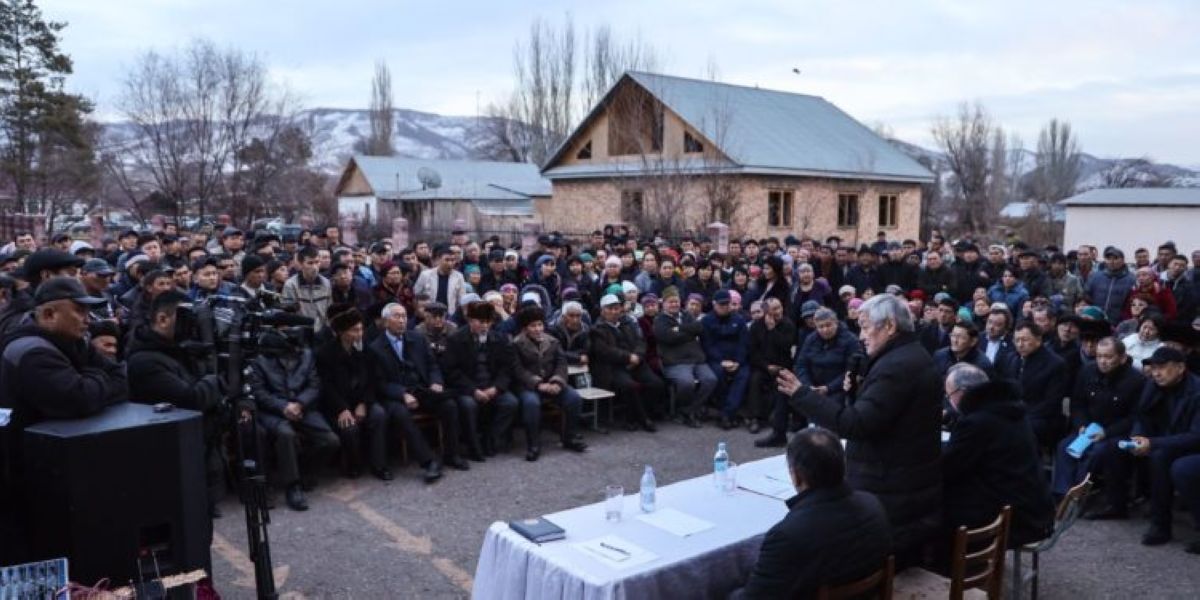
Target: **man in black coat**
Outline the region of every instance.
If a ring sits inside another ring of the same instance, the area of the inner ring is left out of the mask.
[[[627,401],[630,408],[628,426],[631,430],[639,427],[652,433],[658,429],[648,414],[665,394],[665,385],[662,379],[652,372],[646,361],[646,345],[635,322],[624,318],[622,304],[616,296],[609,294],[600,298],[601,316],[591,331],[592,350],[590,356],[591,369],[597,386],[612,391]]]
[[[1138,370],[1133,368],[1123,343],[1109,336],[1096,344],[1096,361],[1084,366],[1076,380],[1075,389],[1071,396],[1068,434],[1059,445],[1056,454],[1052,492],[1059,497],[1065,495],[1070,488],[1080,482],[1092,468],[1101,446],[1115,446],[1119,440],[1127,437],[1133,426],[1133,413],[1147,381]],[[1103,429],[1091,435],[1092,441],[1082,456],[1077,458],[1067,453],[1067,448],[1093,422]],[[1120,503],[1120,496],[1109,497],[1112,502]],[[1106,494],[1115,492],[1115,487],[1106,487]]]
[[[441,423],[445,445],[443,455],[446,464],[461,470],[469,469],[468,464],[457,455],[458,425],[457,405],[446,396],[441,372],[424,337],[408,328],[406,308],[397,303],[386,305],[383,311],[384,332],[369,344],[367,351],[376,385],[376,397],[383,407],[389,422],[401,430],[410,451],[423,470],[425,483],[432,483],[442,477],[441,466],[414,420],[413,413],[419,409],[435,415]]]
[[[853,488],[875,494],[885,507],[892,528],[893,550],[900,565],[910,565],[919,558],[920,548],[939,527],[941,514],[940,430],[942,388],[931,358],[917,341],[910,312],[904,302],[895,296],[885,294],[872,297],[860,307],[861,337],[869,360],[864,374],[846,373],[846,395],[821,395],[805,387],[791,371],[781,371],[777,379],[778,389],[791,397],[791,401],[813,422],[847,439],[847,479]]]
[[[386,415],[382,406],[377,402],[368,359],[363,350],[364,326],[362,314],[356,309],[347,305],[331,307],[329,322],[332,336],[318,347],[316,364],[321,382],[321,408],[328,422],[334,426],[346,459],[346,474],[352,478],[357,477],[361,470],[363,456],[361,439],[365,430],[368,436],[368,462],[373,475],[385,481],[394,477],[387,467],[387,438]]]
[[[937,319],[924,324],[919,333],[919,338],[922,345],[931,356],[940,349],[948,347],[950,343],[950,336],[952,328],[957,321],[958,303],[951,298],[944,296],[937,303]]]
[[[892,546],[887,517],[879,500],[869,493],[853,490],[845,481],[845,457],[838,437],[827,429],[811,428],[796,434],[788,445],[787,460],[793,482],[798,494],[787,501],[789,513],[765,534],[756,563],[744,588],[735,592],[732,598],[743,599],[810,598],[824,585],[837,585],[863,578],[882,568]]]
[[[148,404],[167,402],[179,407],[202,413],[205,443],[205,460],[208,485],[210,512],[219,516],[216,505],[224,491],[225,460],[221,439],[225,429],[221,419],[220,407],[223,396],[223,382],[216,373],[205,374],[203,366],[193,356],[179,346],[183,340],[176,340],[177,311],[180,304],[188,302],[186,296],[176,291],[170,291],[157,296],[151,305],[147,323],[136,327],[129,336],[127,362],[131,401]],[[241,421],[246,424],[252,417],[253,405],[247,401],[240,406]]]
[[[1016,352],[1012,342],[1010,329],[1013,323],[1012,315],[1007,308],[995,307],[990,310],[985,324],[984,333],[980,340],[980,349],[992,364],[997,376],[1011,378],[1016,378],[1016,369],[1015,365],[1017,358]]]
[[[977,528],[991,523],[1005,506],[1011,506],[1013,511],[1009,531],[1009,548],[1045,539],[1053,528],[1055,508],[1042,472],[1037,444],[1015,386],[1010,380],[991,381],[983,370],[968,364],[959,364],[950,369],[944,388],[951,405],[959,414],[942,456],[944,527],[952,530],[962,526]]]
[[[1150,527],[1141,540],[1144,545],[1160,545],[1170,541],[1172,534],[1172,511],[1175,491],[1172,469],[1177,460],[1190,455],[1200,454],[1200,376],[1187,372],[1185,355],[1175,347],[1163,346],[1142,362],[1147,367],[1152,384],[1147,385],[1137,408],[1130,439],[1136,446],[1130,451],[1115,449],[1103,453],[1097,460],[1104,470],[1106,486],[1117,487],[1110,501],[1114,503],[1090,517],[1102,519],[1124,518],[1128,516],[1128,489],[1134,458],[1146,458],[1150,487]]]
[[[1025,405],[1030,423],[1041,447],[1053,449],[1058,444],[1064,432],[1065,420],[1063,413],[1063,401],[1068,391],[1069,375],[1064,361],[1044,346],[1042,330],[1033,322],[1020,322],[1014,331],[1013,340],[1017,355],[1014,377],[1020,386],[1021,397]]]
[[[987,289],[990,285],[989,279],[985,264],[980,255],[978,247],[973,244],[967,244],[963,249],[961,259],[956,261],[952,266],[955,283],[954,297],[961,305],[970,302],[976,289],[981,288]]]
[[[319,409],[320,383],[313,350],[303,346],[304,341],[275,330],[267,330],[260,337],[260,354],[252,361],[246,378],[257,406],[256,419],[273,442],[280,480],[284,487],[286,504],[293,510],[304,511],[309,508],[304,493],[315,487],[314,470],[328,460],[339,448],[339,440]]]
[[[785,446],[788,417],[786,398],[775,390],[774,381],[779,370],[786,369],[791,365],[795,326],[784,314],[783,305],[776,299],[769,299],[765,302],[763,318],[752,322],[750,326],[748,361],[752,370],[748,390],[748,405],[754,420],[751,425],[751,433],[758,433],[759,425],[770,410],[772,434],[755,442],[758,447]],[[834,326],[838,325],[835,317]]]
[[[512,392],[513,350],[507,337],[491,326],[495,316],[495,308],[489,302],[475,301],[466,306],[467,325],[458,329],[447,340],[447,346],[442,358],[442,366],[447,380],[451,382],[449,393],[455,398],[462,418],[471,459],[478,461],[495,454],[498,443],[506,437],[515,419],[518,408],[518,400]],[[480,436],[481,419],[490,421],[489,429]]]
[[[47,420],[80,418],[96,414],[108,406],[128,400],[127,378],[122,366],[102,356],[83,339],[87,329],[89,307],[106,302],[103,298],[89,297],[80,283],[72,277],[53,277],[44,282],[30,298],[34,311],[33,322],[15,328],[3,341],[3,353],[0,362],[0,408],[12,410],[7,427],[0,427],[0,564],[16,564],[30,560],[27,546],[22,452],[22,432],[27,427]]]

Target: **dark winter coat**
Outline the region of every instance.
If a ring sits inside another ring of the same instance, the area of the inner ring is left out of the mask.
[[[168,402],[178,407],[204,413],[205,439],[211,441],[221,430],[222,425],[220,421],[218,411],[222,398],[222,382],[216,374],[203,374],[199,364],[183,350],[156,333],[148,325],[135,328],[129,339],[127,364],[130,401],[148,404]],[[241,408],[252,409],[254,405],[247,403]]]
[[[996,378],[996,372],[991,362],[983,352],[977,347],[971,349],[960,360],[948,346],[938,350],[932,355],[939,377],[944,379],[950,368],[954,365],[961,362],[974,365],[982,370],[991,378]]]
[[[943,496],[945,524],[949,529],[964,526],[975,528],[991,523],[1006,505],[1013,509],[1009,533],[1009,548],[1041,540],[1048,536],[1054,525],[1054,507],[1047,482],[1041,468],[1038,445],[1012,381],[988,381],[965,392],[959,406],[960,413],[943,454]]]
[[[1150,438],[1152,449],[1159,449],[1180,454],[1200,453],[1200,376],[1186,372],[1183,379],[1176,387],[1164,389],[1152,383],[1145,386],[1138,408],[1132,435]]]
[[[723,371],[719,364],[725,360],[730,360],[742,366],[747,363],[748,320],[739,313],[732,313],[722,318],[714,312],[706,314],[700,321],[704,330],[700,339],[707,361],[715,374]]]
[[[609,382],[615,373],[628,367],[630,354],[638,354],[640,361],[645,361],[646,347],[636,324],[632,320],[622,319],[614,324],[601,318],[593,327],[590,332],[591,341],[590,370],[597,385],[602,388]]]
[[[1128,358],[1125,363],[1107,374],[1102,373],[1094,362],[1083,367],[1078,376],[1070,405],[1070,427],[1068,432],[1072,434],[1091,423],[1097,423],[1104,428],[1106,437],[1115,439],[1127,436],[1132,429],[1134,413],[1146,384],[1146,378],[1132,366]]]
[[[1135,278],[1126,265],[1114,272],[1107,269],[1098,269],[1092,273],[1084,287],[1084,292],[1091,304],[1099,307],[1105,312],[1110,324],[1118,323],[1122,320],[1121,316],[1122,310],[1130,293],[1136,282]]]
[[[560,321],[557,325],[551,328],[550,332],[560,343],[560,347],[570,365],[581,365],[580,356],[590,354],[590,326],[585,322],[581,322],[579,331],[573,332],[568,331],[564,323]]]
[[[818,332],[812,332],[796,352],[794,370],[799,379],[806,385],[816,387],[828,387],[830,391],[842,391],[844,378],[851,356],[857,353],[862,353],[862,348],[857,338],[846,329],[844,325],[839,324],[837,333],[832,340],[825,340]]]
[[[557,339],[547,333],[537,342],[522,333],[513,339],[512,344],[514,351],[513,376],[518,390],[535,391],[538,384],[551,382],[559,384],[564,387],[568,385],[567,374],[567,362]]]
[[[937,269],[923,268],[919,271],[917,287],[925,293],[927,298],[932,299],[936,294],[944,292],[953,296],[957,293],[957,283],[955,274],[949,266],[943,265]]]
[[[783,317],[773,329],[768,329],[762,319],[753,322],[750,326],[748,360],[752,368],[765,371],[770,366],[788,368],[792,363],[792,354],[795,326],[790,319]]]
[[[261,354],[253,360],[246,380],[254,396],[260,420],[268,430],[274,430],[285,418],[282,413],[289,402],[298,402],[306,413],[320,408],[318,404],[321,386],[314,353],[306,348],[296,354],[294,367],[289,368],[280,357]]]
[[[923,542],[937,530],[941,515],[940,427],[943,389],[931,358],[911,333],[901,333],[870,359],[865,376],[852,397],[844,399],[842,395],[823,395],[803,390],[791,400],[811,421],[828,428],[847,440],[847,481],[853,488],[876,494],[887,512],[896,550],[909,550]]]
[[[811,598],[822,585],[836,585],[862,578],[879,569],[890,551],[891,545],[887,516],[878,498],[843,484],[836,487],[805,491],[787,501],[788,514],[765,534],[756,563],[745,586],[731,597],[743,600],[754,599]]]
[[[337,339],[330,339],[320,346],[316,355],[316,363],[321,384],[321,404],[324,414],[331,422],[335,422],[338,415],[344,410],[352,411],[360,403],[369,406],[375,402],[374,388],[371,377],[368,357],[363,351],[357,350],[346,351]]]
[[[703,325],[690,314],[681,310],[675,318],[661,311],[654,319],[654,332],[658,347],[658,352],[664,367],[685,364],[697,364],[705,362],[705,356],[700,339],[703,332]]]
[[[1062,421],[1062,402],[1068,391],[1068,374],[1065,362],[1043,344],[1043,345],[1026,358],[1017,357],[1014,364],[1016,371],[1014,376],[1020,387],[1020,396],[1031,419],[1047,422]]]

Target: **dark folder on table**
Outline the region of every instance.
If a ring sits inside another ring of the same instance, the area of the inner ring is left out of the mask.
[[[560,527],[544,518],[537,518],[535,519],[530,519],[511,521],[509,523],[510,528],[531,541],[537,543],[541,543],[563,539],[565,538],[565,531]]]

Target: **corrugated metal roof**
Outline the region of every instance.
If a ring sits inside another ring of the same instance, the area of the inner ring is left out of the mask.
[[[355,155],[352,159],[361,171],[378,198],[387,200],[480,199],[512,199],[551,195],[551,183],[541,176],[535,164],[487,161],[437,160]],[[437,175],[442,185],[436,188],[423,185],[419,174],[423,168]]]
[[[1063,200],[1059,204],[1069,206],[1179,206],[1183,207],[1200,206],[1200,188],[1104,188],[1090,190]]]
[[[799,94],[639,72],[629,72],[609,91],[609,96],[627,79],[631,79],[656,97],[668,108],[719,147],[721,151],[746,172],[927,182],[934,179],[930,171],[823,98]],[[549,177],[570,173],[557,166],[543,171]],[[546,165],[553,165],[568,146],[569,139]],[[604,107],[601,101],[584,122],[583,127]]]

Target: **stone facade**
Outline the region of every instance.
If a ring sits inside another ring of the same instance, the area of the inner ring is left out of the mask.
[[[729,223],[732,236],[783,237],[789,234],[823,239],[836,234],[848,243],[873,243],[877,231],[885,231],[889,239],[901,240],[918,237],[920,214],[921,192],[918,184],[790,177],[771,177],[744,175],[733,179],[737,193],[736,210]],[[615,180],[560,180],[553,182],[554,192],[552,199],[536,201],[535,207],[544,227],[569,232],[585,232],[612,223],[623,222],[621,194],[638,188],[639,180]],[[707,205],[704,185],[697,177],[683,187],[682,200],[671,202],[673,229],[701,231],[707,220]],[[791,223],[783,226],[770,226],[768,216],[768,199],[770,191],[790,191],[792,195]],[[856,227],[838,227],[839,194],[856,194],[858,199],[858,222]],[[888,227],[879,226],[880,195],[896,195],[896,225]],[[643,190],[645,211],[659,211],[661,207],[652,197],[652,190]]]

